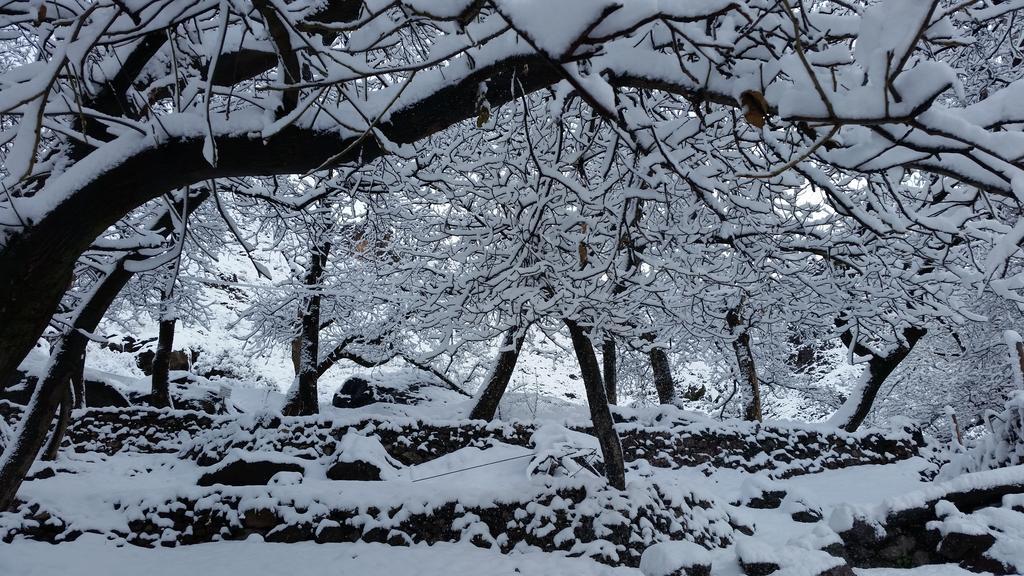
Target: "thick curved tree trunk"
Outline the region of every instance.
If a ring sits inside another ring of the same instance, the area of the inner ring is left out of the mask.
[[[620,439],[614,427],[614,423],[607,400],[605,388],[602,380],[601,369],[592,343],[585,330],[572,320],[566,319],[565,323],[569,331],[575,352],[580,366],[582,378],[586,389],[594,432],[599,441],[605,466],[605,475],[610,485],[621,490],[625,488],[625,480],[624,459]]]
[[[311,295],[305,298],[302,307],[303,313],[301,318],[300,333],[299,367],[295,382],[282,410],[282,414],[290,416],[315,414],[319,412],[318,390],[319,371],[318,367],[321,295],[318,290],[323,277],[330,249],[330,243],[324,243],[314,249],[310,256],[310,265],[303,282],[307,290],[311,291]]]
[[[918,342],[927,332],[925,328],[912,327],[904,330],[903,335],[906,344],[900,343],[883,355],[874,353],[863,345],[854,344],[854,352],[861,356],[870,356],[868,365],[861,375],[857,385],[843,404],[827,422],[849,432],[854,432],[863,424],[870,412],[879,391],[888,377],[911,352]],[[848,329],[840,336],[848,348],[852,343],[852,335]]]
[[[377,140],[360,134],[340,137],[333,132],[289,126],[266,138],[256,133],[228,133],[217,136],[218,166],[211,166],[204,154],[205,134],[159,139],[146,135],[133,155],[116,163],[101,165],[40,219],[6,239],[0,254],[0,343],[0,382],[7,382],[43,332],[71,281],[75,262],[96,238],[136,207],[171,191],[214,179],[240,176],[294,174],[316,169],[328,161],[337,164],[356,159],[365,164],[386,154]],[[412,144],[478,113],[478,95],[481,82],[488,81],[488,102],[497,107],[524,93],[531,93],[562,80],[562,73],[541,55],[521,55],[480,68],[452,84],[428,93],[396,110],[376,126],[392,143]],[[255,63],[245,76],[255,76],[273,67],[277,62],[271,53],[265,62]],[[103,148],[95,153],[98,158],[106,158]],[[225,64],[217,71],[233,69]]]
[[[149,401],[150,405],[157,408],[173,407],[170,391],[169,376],[169,370],[170,356],[173,351],[173,346],[176,324],[176,317],[162,317],[159,324],[158,340],[152,365],[151,391]]]
[[[48,431],[61,398],[69,388],[70,376],[81,349],[87,341],[84,337],[74,338],[61,338],[56,346],[49,362],[46,375],[39,381],[10,443],[0,457],[0,511],[9,510],[18,491],[33,462],[45,443]]]
[[[499,403],[505,392],[512,376],[525,340],[526,331],[518,328],[513,328],[506,333],[494,367],[476,403],[469,416],[470,419],[492,420],[495,416]]]
[[[24,478],[45,442],[46,434],[68,380],[83,379],[84,361],[88,340],[83,333],[93,333],[112,303],[134,274],[124,269],[124,263],[136,256],[132,254],[125,254],[111,265],[110,271],[100,280],[86,299],[81,303],[71,329],[60,338],[53,349],[47,373],[40,381],[9,445],[0,457],[0,511],[9,508]],[[172,219],[169,212],[154,221],[150,231],[166,234],[170,232]],[[189,210],[195,210],[208,196],[208,191],[203,190],[190,199]],[[84,402],[84,392],[80,397]]]
[[[602,347],[602,360],[604,382],[608,404],[617,405],[617,350],[615,340],[609,337],[604,340]]]
[[[675,386],[669,361],[666,352],[660,348],[651,348],[648,354],[652,370],[654,382],[660,405],[675,404]]]

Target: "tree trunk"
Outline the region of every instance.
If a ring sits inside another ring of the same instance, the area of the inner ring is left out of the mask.
[[[52,432],[41,459],[45,461],[51,461],[55,460],[58,454],[61,443],[68,427],[70,421],[71,409],[73,402],[72,384],[70,380],[61,398],[56,423]],[[74,367],[71,367],[71,375],[73,379]]]
[[[362,135],[340,136],[334,132],[287,126],[268,138],[249,132],[219,136],[217,167],[204,160],[205,136],[200,134],[145,146],[76,184],[42,217],[6,239],[0,251],[0,365],[0,382],[8,382],[43,332],[72,279],[75,262],[98,236],[135,208],[172,191],[216,178],[304,173],[328,162],[371,161],[387,153],[377,139]],[[473,80],[427,94],[375,125],[389,141],[400,144],[413,144],[478,113],[476,95],[481,81],[489,81],[488,102],[497,107],[523,94],[547,88],[563,79],[556,67],[546,66],[544,57],[527,55],[503,60],[480,70]],[[270,57],[261,71],[273,68],[277,61]]]
[[[282,410],[283,414],[290,416],[318,414],[319,406],[317,388],[319,375],[318,366],[321,298],[319,288],[325,269],[330,248],[330,243],[325,243],[313,251],[310,256],[310,266],[304,279],[304,286],[312,292],[304,301],[300,329],[300,341],[299,367],[295,385],[290,393]]]
[[[869,414],[879,391],[887,378],[910,353],[927,331],[923,328],[912,327],[904,330],[903,334],[907,345],[900,344],[884,355],[876,355],[864,346],[856,344],[854,350],[860,356],[870,356],[867,367],[863,372],[857,385],[843,404],[829,420],[829,424],[836,426],[849,432],[854,432],[861,426]],[[846,345],[850,346],[852,342],[852,334],[847,330],[840,336]]]
[[[40,450],[44,445],[49,427],[62,396],[68,389],[72,370],[81,350],[87,340],[83,337],[75,338],[61,338],[56,346],[47,368],[47,373],[38,383],[11,441],[0,457],[0,511],[6,511],[11,507],[18,490]]]
[[[612,405],[617,405],[617,352],[615,340],[609,337],[604,340],[602,348],[602,357],[604,384],[608,403]]]
[[[0,457],[0,511],[7,510],[44,442],[62,392],[67,386],[68,380],[83,379],[85,352],[89,340],[81,332],[93,333],[111,304],[134,274],[124,269],[124,263],[136,256],[132,254],[125,254],[114,263],[105,277],[101,279],[81,304],[71,330],[63,335],[53,349],[47,373],[39,382],[17,428],[12,441]],[[171,233],[173,220],[169,211],[150,226],[151,231],[166,234]],[[189,200],[188,210],[193,212],[208,196],[209,190],[201,190]],[[0,351],[0,375],[5,361]]]
[[[605,466],[605,474],[610,485],[621,490],[625,488],[624,459],[620,440],[614,425],[602,379],[601,370],[593,345],[585,331],[575,321],[566,319],[565,323],[569,331],[580,367],[583,380],[586,390],[594,431],[599,441]]]
[[[291,340],[291,357],[295,376],[299,375],[301,364],[302,337],[300,335]],[[302,312],[301,311],[298,319],[299,323],[303,322]]]
[[[86,349],[84,346],[72,372],[71,379],[71,389],[73,396],[72,408],[81,409],[86,407],[87,403],[85,388],[84,373],[84,369],[86,357]]]
[[[663,405],[675,404],[675,386],[669,361],[666,353],[663,349],[652,347],[649,352],[649,358],[652,370],[654,383],[658,394],[659,403]]]
[[[495,416],[500,401],[512,376],[525,339],[526,331],[516,327],[511,329],[505,334],[500,351],[494,367],[476,403],[469,416],[470,419],[492,420]]]
[[[173,343],[176,324],[176,317],[162,317],[159,324],[159,330],[158,341],[152,365],[152,384],[149,402],[151,406],[159,408],[172,407],[172,400],[170,395],[169,376],[169,365],[170,355],[173,350]]]
[[[739,375],[741,379],[747,388],[748,392],[745,396],[746,400],[744,405],[743,416],[746,421],[762,421],[761,397],[760,393],[759,380],[751,347],[749,332],[742,322],[740,316],[740,307],[728,310],[726,320],[735,338],[732,343]]]

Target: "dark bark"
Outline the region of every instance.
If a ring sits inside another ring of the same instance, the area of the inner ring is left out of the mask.
[[[291,356],[294,372],[297,376],[300,372],[302,341],[301,336],[297,336],[291,340]],[[299,322],[302,322],[302,314],[300,310]],[[322,375],[324,371],[320,371],[319,374]]]
[[[376,138],[341,137],[325,131],[288,127],[268,138],[243,134],[217,137],[218,162],[215,168],[204,159],[202,134],[164,142],[137,153],[114,167],[99,173],[42,217],[10,238],[0,252],[0,343],[0,381],[7,381],[41,335],[66,288],[71,284],[74,263],[90,243],[129,211],[154,198],[177,189],[216,178],[301,173],[319,167],[343,150],[347,151],[336,163],[354,160],[367,163],[385,153]],[[488,99],[492,106],[502,105],[523,91],[529,93],[556,82],[561,74],[538,56],[521,56],[489,66],[480,66],[461,81],[441,88],[391,113],[390,120],[376,126],[390,141],[399,144],[416,142],[476,113],[479,83],[488,81]]]
[[[152,364],[152,382],[149,404],[154,407],[159,408],[172,407],[172,400],[170,395],[169,370],[170,355],[173,350],[174,335],[177,321],[175,317],[162,317],[159,323],[158,341]]]
[[[71,373],[80,350],[79,343],[84,347],[85,338],[60,339],[53,353],[47,374],[41,378],[23,415],[15,436],[0,458],[0,511],[8,510],[13,503],[18,490],[32,464],[45,442],[50,424],[63,395],[68,388]]]
[[[330,243],[324,243],[314,249],[310,255],[310,265],[302,284],[312,293],[304,299],[301,309],[299,369],[296,378],[296,387],[289,396],[282,411],[286,416],[318,414],[319,408],[317,389],[319,375],[318,366],[321,297],[319,291],[319,287],[322,280],[330,248]]]
[[[513,373],[525,339],[526,331],[513,328],[506,333],[494,368],[476,404],[469,415],[470,419],[492,420],[495,416],[500,401],[505,391]]]
[[[734,337],[732,344],[734,352],[739,376],[747,390],[743,412],[744,419],[748,421],[762,421],[761,399],[759,382],[748,329],[741,320],[739,307],[728,310],[726,321],[732,332]]]
[[[607,400],[599,363],[592,343],[586,331],[573,320],[566,319],[565,323],[569,331],[580,368],[587,395],[594,432],[600,442],[605,468],[605,474],[610,485],[619,489],[625,489],[625,475],[623,453],[619,437],[616,430]]]
[[[61,398],[56,423],[51,433],[50,438],[42,455],[41,459],[45,461],[52,461],[56,459],[64,436],[69,425],[72,405],[74,401],[70,382],[64,389],[64,393]],[[72,375],[74,371],[74,365],[69,371]]]
[[[366,164],[385,154],[378,140],[361,135],[341,136],[331,132],[290,126],[265,139],[257,133],[217,136],[217,166],[211,166],[203,154],[205,135],[200,134],[161,141],[98,173],[41,217],[10,238],[0,252],[0,343],[0,382],[7,382],[46,326],[65,288],[70,284],[74,262],[95,238],[133,209],[150,200],[180,188],[218,178],[305,173],[331,161],[336,165],[354,160]],[[395,108],[376,128],[390,143],[411,144],[477,114],[479,86],[486,82],[488,102],[496,108],[518,97],[550,86],[564,78],[564,70],[540,54],[517,55],[486,65],[478,65],[464,77]],[[243,69],[249,77],[270,69],[278,62],[273,51],[248,55],[236,54],[219,60],[215,76],[231,71],[230,79],[213,78],[217,82],[232,83]],[[609,80],[619,86],[661,89],[734,107],[739,106],[733,96],[703,89],[698,94],[681,85],[672,85],[627,75],[609,75]],[[336,22],[358,17],[362,3],[355,0],[328,2],[321,10],[306,17],[303,28],[316,28],[315,22]],[[144,62],[156,50],[149,44],[128,57]]]
[[[52,359],[47,373],[40,381],[24,414],[16,437],[0,459],[0,511],[9,508],[20,486],[44,442],[63,390],[67,388],[69,380],[82,379],[85,355],[88,340],[83,333],[93,333],[112,303],[134,274],[124,269],[125,262],[136,257],[132,254],[126,254],[113,264],[110,272],[94,286],[86,300],[81,303],[71,329],[63,334],[54,346]],[[172,216],[166,212],[154,221],[148,230],[167,235],[172,231]],[[200,190],[188,201],[188,210],[193,212],[208,196],[208,191]],[[175,208],[180,212],[183,206]],[[80,397],[84,400],[84,392]]]
[[[654,382],[660,404],[674,404],[675,400],[675,386],[669,361],[666,353],[663,349],[652,347],[649,351],[649,358],[652,370]]]
[[[853,342],[853,334],[847,329],[839,336],[847,347],[853,346],[853,352],[859,356],[869,356],[868,365],[859,386],[851,394],[833,417],[830,422],[849,432],[854,432],[861,426],[869,414],[879,391],[888,377],[910,353],[919,341],[927,332],[926,328],[910,327],[903,330],[904,343],[900,343],[884,355],[875,354],[865,346]],[[837,320],[837,325],[841,328],[845,326],[845,322]]]
[[[81,353],[72,372],[71,379],[71,389],[73,396],[73,408],[78,409],[85,408],[87,401],[85,388],[84,373],[86,354],[86,350],[84,347]]]
[[[602,348],[602,359],[604,382],[608,404],[617,405],[617,353],[615,340],[611,338],[606,338],[603,343]]]

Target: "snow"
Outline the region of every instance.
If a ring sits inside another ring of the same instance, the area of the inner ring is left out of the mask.
[[[674,576],[680,568],[700,565],[711,566],[714,555],[704,548],[686,541],[677,542],[662,542],[649,547],[643,554],[639,568],[644,576]]]
[[[383,544],[326,544],[304,543],[288,544],[266,543],[257,538],[248,541],[201,544],[187,547],[144,549],[131,546],[118,546],[95,535],[85,535],[75,542],[54,546],[40,542],[22,541],[4,546],[0,559],[0,573],[13,576],[50,576],[57,574],[72,576],[138,576],[142,573],[153,576],[180,576],[184,574],[200,574],[204,576],[227,576],[243,574],[254,576],[320,576],[328,572],[342,574],[383,574],[433,576],[511,576],[521,574],[541,576],[561,576],[568,574],[583,576],[639,576],[639,571],[629,568],[612,568],[590,560],[536,552],[522,552],[505,555],[468,545],[444,544],[425,546],[394,547]]]
[[[560,0],[556,3],[545,0],[497,0],[495,5],[504,17],[521,33],[528,37],[534,44],[548,55],[554,58],[562,57],[577,39],[596,22],[606,9],[620,5],[616,0]]]

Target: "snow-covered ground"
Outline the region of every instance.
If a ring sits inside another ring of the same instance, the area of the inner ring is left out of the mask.
[[[116,576],[201,574],[205,576],[265,575],[382,574],[433,576],[594,575],[641,575],[638,569],[607,566],[586,558],[571,558],[564,554],[526,550],[502,554],[466,543],[396,547],[380,544],[265,543],[257,535],[243,542],[220,542],[175,547],[146,549],[87,533],[74,541],[55,545],[23,540],[0,546],[0,574],[15,576],[45,575]],[[171,457],[120,454],[106,459],[83,455],[66,455],[56,464],[79,472],[26,483],[24,497],[44,504],[65,518],[81,518],[87,529],[125,521],[109,504],[158,493],[170,494],[194,483],[195,469]],[[791,494],[821,508],[827,521],[832,509],[846,504],[872,504],[925,486],[918,472],[929,464],[916,458],[891,465],[854,467],[775,481]],[[427,485],[408,485],[409,493],[391,495],[396,499],[417,499],[413,492],[426,490],[448,492],[486,488],[490,492],[519,491],[527,481],[525,460],[437,480]],[[659,484],[698,489],[725,503],[740,500],[758,476],[734,470],[718,470],[708,477],[696,469],[652,470]],[[785,505],[778,509],[743,509],[744,520],[755,526],[755,537],[761,545],[780,547],[800,540],[815,530],[815,525],[793,522]],[[498,447],[461,454],[451,462],[425,463],[421,475],[500,459],[523,449]],[[908,570],[876,569],[857,570],[863,576],[958,576],[969,573],[954,565],[939,565]],[[715,576],[736,576],[741,574],[737,565],[716,567]],[[337,484],[315,483],[309,489],[337,490]],[[359,489],[351,483],[342,483],[342,491]],[[399,484],[387,482],[389,489]]]
[[[330,574],[351,574],[407,576],[614,576],[640,576],[640,571],[630,568],[613,568],[587,559],[571,558],[539,552],[528,552],[505,555],[466,544],[436,544],[432,546],[393,547],[383,544],[321,544],[309,543],[279,544],[254,541],[201,544],[187,547],[147,549],[130,546],[117,546],[96,535],[87,535],[74,542],[55,546],[43,543],[24,541],[0,546],[0,574],[7,576],[177,576],[188,574],[199,576],[320,576]]]

